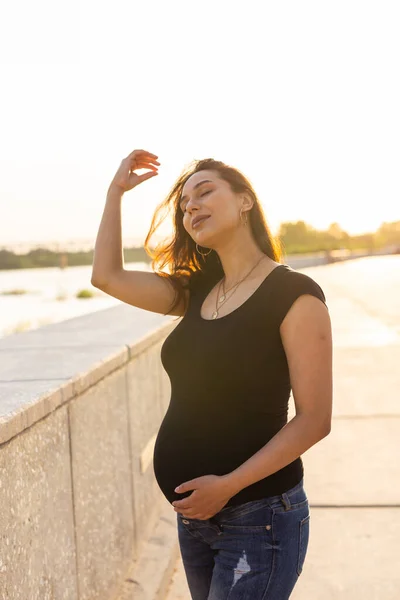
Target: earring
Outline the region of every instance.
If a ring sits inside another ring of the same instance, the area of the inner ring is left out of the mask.
[[[204,257],[211,253],[211,252],[213,249],[211,248],[208,253],[204,253],[200,252],[198,244],[196,242],[196,249],[199,254]]]
[[[245,213],[245,219],[243,222],[242,215],[243,207],[240,211],[240,219],[243,226],[246,226],[248,221],[247,215]]]

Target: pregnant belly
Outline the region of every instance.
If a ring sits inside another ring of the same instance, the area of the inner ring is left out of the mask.
[[[203,475],[212,474],[220,474],[215,471],[215,461],[213,466],[210,459],[216,454],[212,451],[209,443],[204,439],[200,440],[195,436],[191,437],[187,435],[183,435],[177,436],[173,430],[169,432],[166,427],[160,430],[156,440],[153,459],[154,473],[158,484],[162,492],[169,502],[185,497],[191,493],[179,494],[174,491],[175,487],[187,481]]]
[[[189,480],[205,475],[224,475],[231,472],[243,463],[268,441],[268,436],[265,431],[257,436],[253,430],[250,436],[247,428],[240,427],[228,428],[199,426],[195,427],[185,426],[177,427],[176,423],[165,419],[161,426],[156,440],[153,459],[154,471],[157,482],[162,492],[169,502],[188,496],[191,491],[180,494],[174,492],[175,487]]]

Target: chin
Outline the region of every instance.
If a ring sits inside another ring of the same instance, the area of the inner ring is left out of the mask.
[[[198,243],[199,247],[200,246],[211,248],[212,246],[212,241],[210,238],[199,236],[198,238],[194,240],[194,241]]]

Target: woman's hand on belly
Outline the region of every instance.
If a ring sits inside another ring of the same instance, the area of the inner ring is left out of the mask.
[[[225,476],[209,475],[199,477],[186,482],[175,488],[175,492],[179,493],[183,493],[190,490],[194,490],[191,495],[183,499],[172,502],[175,511],[186,517],[195,519],[206,520],[211,518],[221,510],[227,503],[232,496],[232,491]]]

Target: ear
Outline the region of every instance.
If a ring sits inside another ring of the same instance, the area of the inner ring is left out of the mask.
[[[242,197],[242,201],[241,208],[248,210],[249,210],[253,207],[254,203],[252,199],[246,194],[243,194]]]

